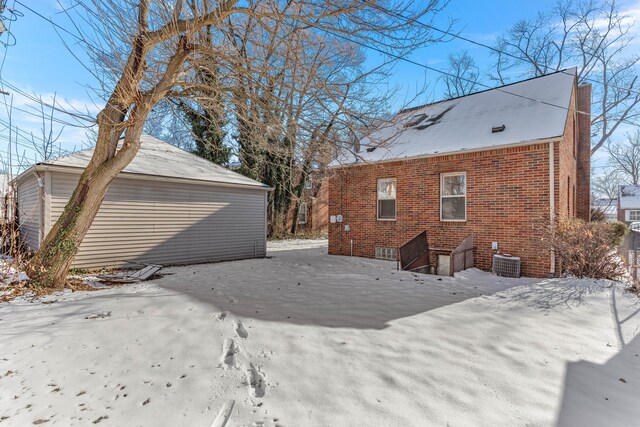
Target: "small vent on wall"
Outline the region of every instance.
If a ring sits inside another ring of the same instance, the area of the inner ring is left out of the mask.
[[[521,259],[518,257],[505,255],[501,255],[495,254],[493,257],[493,264],[492,269],[493,273],[499,276],[506,277],[512,277],[516,278],[520,277]]]
[[[394,260],[394,262],[397,258],[397,250],[396,248],[392,248],[376,247],[375,250],[375,258],[379,259],[390,260]]]

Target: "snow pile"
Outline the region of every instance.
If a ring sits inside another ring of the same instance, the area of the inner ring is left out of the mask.
[[[15,268],[13,258],[9,256],[2,255],[0,258],[0,287],[4,286],[9,285],[16,282],[30,280],[26,273]]]
[[[640,185],[626,185],[620,187],[619,201],[621,209],[640,209]]]
[[[468,270],[453,278],[396,272],[394,262],[326,255],[326,241],[271,243],[269,255],[273,258],[169,268],[159,280],[89,293],[61,293],[36,302],[17,301],[0,305],[0,418],[3,425],[22,426],[47,421],[47,425],[140,425],[203,426],[220,425],[228,417],[227,426],[288,426],[561,425],[632,425],[640,415],[636,392],[640,377],[639,305],[637,297],[623,293],[619,287],[585,280],[544,280],[499,278],[477,270]]]

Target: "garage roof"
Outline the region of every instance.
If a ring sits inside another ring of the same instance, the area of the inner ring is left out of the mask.
[[[123,173],[190,180],[194,180],[219,183],[258,187],[267,190],[271,188],[266,185],[197,156],[151,136],[146,134],[141,136],[141,143],[139,151],[133,161],[124,169]],[[53,160],[40,163],[37,165],[44,165],[74,168],[86,168],[94,152],[94,148],[81,151]]]

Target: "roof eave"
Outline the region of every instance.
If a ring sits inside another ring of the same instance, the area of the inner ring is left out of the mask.
[[[473,149],[466,149],[454,151],[434,153],[407,157],[400,157],[388,159],[372,161],[362,161],[329,166],[330,169],[335,169],[360,166],[403,161],[413,160],[426,158],[443,157],[451,155],[470,153],[503,149],[555,142],[562,139],[564,135],[559,135],[557,136],[514,143],[494,146],[480,147]]]
[[[257,185],[220,181],[204,180],[189,178],[183,178],[160,175],[155,175],[139,173],[124,172],[120,172],[120,175],[126,176],[127,178],[166,182],[189,183],[196,183],[204,185],[208,185],[229,187],[251,189],[267,191],[271,191],[275,188],[262,184]],[[71,166],[55,165],[44,163],[40,163],[33,166],[19,176],[21,176],[31,169],[38,171],[41,170],[45,170],[61,172],[70,172],[78,174],[83,172],[85,168],[81,167]]]

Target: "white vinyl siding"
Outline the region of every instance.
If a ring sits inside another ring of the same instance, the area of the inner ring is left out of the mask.
[[[18,218],[19,227],[22,238],[28,249],[34,251],[39,248],[41,238],[40,233],[42,222],[42,196],[41,189],[38,183],[38,178],[34,173],[19,181],[17,185],[17,196]]]
[[[262,190],[199,184],[166,182],[119,177],[114,180],[88,233],[81,245],[73,266],[79,268],[112,267],[124,265],[128,262],[142,262],[164,264],[185,264],[266,256],[266,192]],[[60,216],[78,180],[79,175],[56,172],[52,172],[51,199],[51,225]]]

